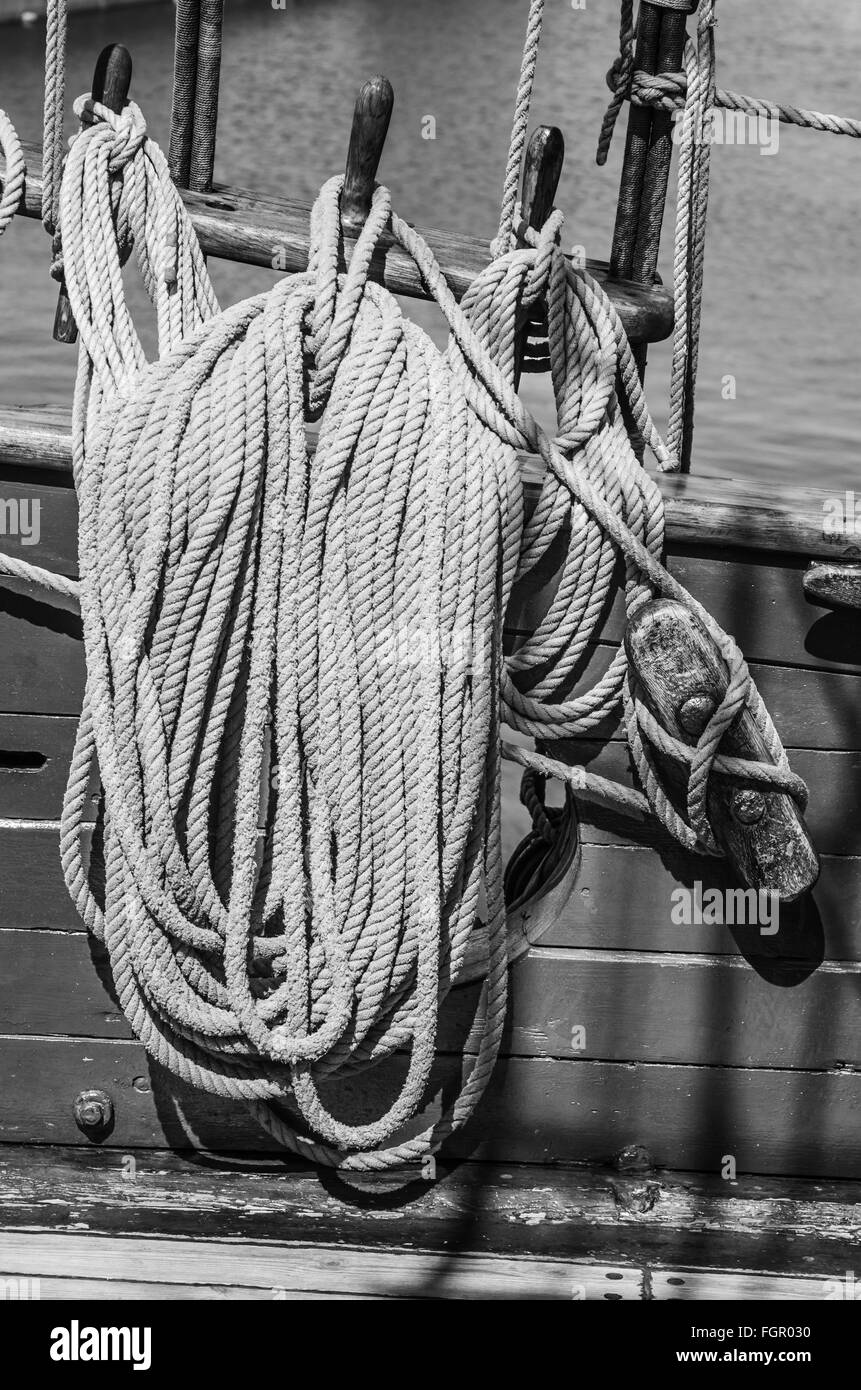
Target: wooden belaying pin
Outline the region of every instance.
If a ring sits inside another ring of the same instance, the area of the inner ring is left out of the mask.
[[[539,126],[533,133],[529,141],[524,162],[521,203],[522,217],[528,227],[540,230],[552,210],[561,174],[564,157],[564,137],[557,127]],[[534,309],[529,311],[525,322],[519,331],[516,359],[515,388],[518,386],[534,313]]]
[[[630,621],[624,640],[629,662],[638,681],[644,702],[658,722],[683,744],[695,746],[711,714],[727,691],[728,673],[724,659],[700,619],[682,603],[659,598],[644,605]],[[775,893],[782,902],[791,902],[813,886],[819,874],[819,861],[798,806],[788,792],[740,785],[718,771],[711,775],[706,809],[714,834],[735,874],[747,887]],[[719,752],[750,761],[770,762],[766,743],[748,707],[743,709],[724,734]],[[673,776],[671,760],[658,757],[669,778]]]
[[[378,75],[365,82],[358,95],[354,111],[341,202],[341,222],[345,235],[355,240],[369,213],[378,169],[389,125],[394,102],[394,92],[391,84],[385,76]]]
[[[109,44],[101,51],[95,66],[91,91],[93,99],[117,113],[121,112],[127,101],[132,72],[132,61],[128,50],[121,44]],[[53,330],[54,341],[73,344],[77,338],[77,331],[66,289],[65,278],[60,284]]]

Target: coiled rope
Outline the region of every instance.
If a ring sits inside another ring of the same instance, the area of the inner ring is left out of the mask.
[[[24,192],[25,176],[25,163],[21,144],[14,126],[5,111],[0,108],[0,152],[3,156],[5,173],[0,194],[0,237],[12,222]]]
[[[717,853],[705,798],[723,732],[746,703],[763,733],[774,765],[734,761],[732,770],[805,800],[736,645],[663,568],[661,495],[632,452],[618,393],[662,467],[673,463],[650,418],[621,321],[599,286],[562,255],[560,213],[491,263],[457,305],[425,241],[392,211],[388,191],[379,186],[346,273],[340,274],[340,178],[325,183],[312,212],[309,271],[220,312],[192,226],[136,104],[118,114],[84,99],[60,194],[66,280],[81,343],[73,416],[73,460],[80,515],[80,595],[89,675],[60,827],[64,874],[83,921],[106,944],[119,1001],[135,1033],[160,1064],[209,1093],[245,1100],[281,1143],[318,1161],[358,1170],[392,1167],[431,1153],[473,1112],[494,1066],[506,1012],[507,970],[500,825],[500,752],[527,768],[526,800],[546,775],[653,811],[688,848]],[[563,694],[604,609],[620,553],[629,614],[658,592],[688,603],[716,639],[730,672],[729,690],[692,750],[650,722],[621,652],[591,690],[572,699]],[[460,971],[480,917],[486,921],[486,971],[478,1008],[479,1049],[461,1092],[440,1122],[402,1139],[429,1086],[440,1004]],[[500,739],[502,723],[543,741],[586,734],[620,706],[645,797]],[[367,274],[384,233],[408,252],[452,330],[444,355]],[[551,440],[513,391],[520,316],[541,298],[547,302],[548,356],[558,411],[558,436]],[[546,617],[514,658],[502,656],[502,625],[510,591],[561,533],[569,537],[562,579]],[[403,1086],[383,1114],[369,1121],[336,1114],[325,1086],[397,1052],[406,1054]],[[159,322],[159,360],[148,364],[125,300],[121,267],[133,250]],[[688,761],[686,814],[669,803],[656,770],[656,749]],[[535,512],[525,525],[517,450],[537,452],[548,470]],[[84,832],[96,768],[104,789],[90,854]],[[424,641],[420,660],[405,658],[400,642]],[[308,421],[320,423],[315,454],[305,438]]]

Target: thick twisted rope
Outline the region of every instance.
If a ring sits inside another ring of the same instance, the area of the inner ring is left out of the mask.
[[[12,221],[19,206],[24,190],[26,169],[22,148],[15,127],[5,111],[0,110],[0,152],[3,156],[4,164],[4,177],[0,194],[0,237]]]
[[[674,465],[649,416],[623,326],[600,287],[561,255],[559,213],[492,262],[458,307],[425,241],[391,211],[388,191],[379,187],[346,274],[340,274],[340,179],[325,184],[313,212],[309,271],[220,313],[195,234],[136,105],[117,115],[84,98],[59,198],[68,292],[82,341],[73,415],[73,460],[80,515],[80,593],[89,676],[60,828],[64,876],[85,924],[105,941],[122,1010],[151,1054],[181,1078],[212,1093],[244,1100],[283,1144],[318,1161],[359,1169],[390,1167],[430,1153],[471,1115],[492,1071],[505,1017],[507,968],[500,826],[500,751],[526,767],[525,799],[547,837],[554,827],[539,788],[549,774],[638,815],[650,810],[690,849],[718,851],[705,811],[711,772],[726,771],[805,799],[736,646],[660,565],[664,523],[659,493],[633,455],[617,392],[662,468]],[[728,690],[693,750],[661,730],[644,707],[621,652],[590,692],[567,695],[589,639],[597,632],[620,553],[625,558],[628,613],[658,592],[686,602],[716,639],[729,671]],[[428,1090],[440,1003],[460,972],[481,911],[486,919],[486,971],[477,1017],[479,1049],[460,1094],[437,1124],[402,1138]],[[591,731],[620,705],[645,796],[527,749],[501,746],[502,722],[545,743]],[[449,323],[452,343],[443,356],[367,273],[384,233],[404,247]],[[512,659],[502,657],[501,630],[509,593],[559,534],[569,537],[562,577],[545,619]],[[519,323],[543,300],[547,308],[547,356],[557,403],[558,437],[550,440],[513,391]],[[402,1089],[376,1120],[351,1120],[333,1112],[326,1085],[397,1052],[405,1054]],[[148,365],[125,299],[121,266],[133,250],[158,319],[160,359]],[[761,728],[773,765],[724,758],[718,751],[724,732],[745,704]],[[540,453],[547,472],[534,515],[525,526],[516,450]],[[662,789],[655,756],[669,754],[689,768],[686,815],[676,812]],[[83,835],[96,767],[104,790],[90,854]],[[69,584],[18,562],[15,571],[69,593]],[[304,434],[309,419],[321,426],[313,459]],[[402,649],[421,638],[418,660]]]
[[[490,247],[494,256],[502,255],[511,250],[515,244],[514,227],[522,161],[526,143],[538,52],[544,17],[544,0],[530,0],[529,10],[519,79],[516,94],[513,121],[503,183],[498,231]]]
[[[83,919],[106,943],[122,1008],[150,1053],[182,1078],[213,1093],[246,1100],[282,1142],[318,1160],[360,1169],[397,1165],[431,1151],[472,1112],[492,1069],[505,1016],[506,962],[499,796],[500,723],[547,740],[587,733],[624,699],[629,736],[650,808],[689,846],[713,851],[703,797],[725,727],[746,702],[766,733],[776,766],[760,778],[803,798],[737,649],[659,564],[663,525],[658,490],[633,456],[615,390],[620,379],[639,429],[662,463],[670,461],[649,417],[620,320],[597,284],[568,265],[558,245],[561,216],[487,268],[458,307],[423,239],[395,215],[380,188],[346,275],[338,276],[340,180],[325,185],[313,212],[310,270],[220,314],[191,225],[135,105],[118,117],[90,101],[66,165],[61,204],[69,294],[82,342],[73,438],[88,686],[61,824],[64,872]],[[560,695],[601,615],[619,551],[626,555],[628,611],[659,591],[690,604],[717,639],[732,675],[727,696],[692,752],[687,821],[668,804],[653,763],[673,740],[649,727],[620,653],[592,691],[572,699]],[[460,1096],[441,1122],[404,1141],[396,1135],[420,1106],[434,1057],[438,1006],[462,965],[483,897],[489,942],[477,1057]],[[453,332],[444,357],[366,274],[386,227],[415,262]],[[501,628],[509,591],[562,528],[571,533],[566,565],[548,617],[512,660],[501,658]],[[559,411],[558,439],[549,439],[512,390],[519,312],[547,298],[548,352]],[[380,1119],[352,1124],[331,1112],[325,1082],[406,1049],[404,1088]],[[132,247],[158,314],[161,358],[148,366],[124,299],[120,264]],[[548,468],[535,516],[524,526],[516,450],[538,451]],[[84,856],[84,813],[96,761],[104,789],[99,856]],[[542,778],[551,771],[601,795],[600,779],[521,748],[513,756]],[[396,633],[433,635],[440,657],[405,662],[392,645]],[[307,417],[321,421],[313,462],[304,436]],[[621,789],[633,809],[645,805],[639,794]]]
[[[52,239],[52,276],[58,280],[62,279],[62,263],[59,221],[60,190],[63,168],[64,154],[65,70],[67,22],[67,0],[48,0],[46,20],[45,81],[44,86],[43,131],[42,217],[44,229]]]

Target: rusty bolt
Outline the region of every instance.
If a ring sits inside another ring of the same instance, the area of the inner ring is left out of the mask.
[[[715,701],[707,692],[696,692],[686,699],[679,707],[677,711],[677,719],[680,726],[688,735],[699,738],[715,709]]]
[[[742,824],[755,824],[761,819],[765,811],[765,800],[761,793],[755,790],[747,789],[736,791],[732,797],[731,810],[733,817]]]
[[[75,1120],[78,1126],[86,1135],[98,1137],[105,1134],[112,1126],[114,1115],[113,1103],[109,1095],[100,1090],[88,1090],[82,1092],[76,1097],[73,1108]]]

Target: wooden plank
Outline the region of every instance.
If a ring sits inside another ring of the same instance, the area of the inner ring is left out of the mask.
[[[733,1155],[738,1173],[786,1174],[855,1179],[861,1171],[861,1073],[850,1071],[821,1072],[510,1058],[500,1063],[475,1118],[446,1148],[451,1156],[526,1163],[601,1162],[631,1143],[643,1144],[658,1167],[719,1173],[725,1155]],[[117,1123],[103,1145],[126,1152],[138,1148],[200,1148],[222,1152],[272,1152],[275,1144],[255,1126],[244,1108],[190,1090],[149,1061],[138,1044],[115,1041],[1,1037],[0,1074],[6,1079],[0,1098],[0,1143],[75,1144],[82,1142],[71,1112],[75,1096],[83,1089],[102,1088],[113,1096]],[[405,1058],[396,1058],[366,1074],[324,1088],[326,1101],[349,1123],[381,1113],[403,1081]],[[419,1128],[438,1117],[443,1100],[462,1079],[460,1059],[438,1058],[428,1086],[429,1105],[414,1127]]]
[[[0,715],[0,818],[42,819],[59,819],[74,744],[77,720],[71,718],[30,715]],[[91,801],[91,819],[95,819],[95,803]],[[94,781],[93,798],[99,789]]]
[[[668,909],[672,892],[680,884],[702,883],[703,889],[735,887],[721,861],[695,860],[667,840],[658,853],[646,846],[589,842],[600,832],[584,821],[580,831],[585,840],[576,887],[558,919],[540,941],[543,946],[751,955],[819,964],[820,960],[861,961],[861,858],[823,856],[821,876],[808,903],[796,911],[784,908],[777,938],[762,938],[757,927],[703,924],[694,928],[671,921]],[[84,929],[67,893],[60,868],[58,831],[50,825],[35,824],[23,827],[0,826],[0,928],[33,929],[81,933]]]
[[[76,1276],[37,1276],[28,1282],[33,1291],[26,1296],[43,1301],[79,1302],[128,1300],[163,1301],[256,1301],[273,1298],[272,1292],[248,1286],[202,1284],[181,1284],[162,1282],[146,1282],[114,1278],[108,1270],[101,1279]],[[387,1296],[348,1292],[324,1292],[314,1289],[299,1290],[278,1290],[278,1301],[383,1301]],[[5,1270],[0,1272],[0,1289],[8,1280],[19,1278]]]
[[[502,1046],[502,1056],[550,1057],[750,1067],[790,1067],[817,1070],[861,1068],[861,965],[825,963],[814,969],[809,963],[746,961],[740,956],[551,948],[535,948],[512,967],[509,1018]],[[82,934],[0,930],[0,1016],[5,1031],[25,1036],[62,1035],[108,1039],[133,1037],[115,998],[108,958],[100,944]],[[475,1051],[478,1040],[474,1027],[478,986],[454,989],[443,1007],[438,1042],[441,1052]]]
[[[0,480],[0,552],[56,573],[73,576],[77,575],[77,504],[74,490],[69,486],[49,486],[7,477]]]
[[[0,583],[0,648],[9,655],[0,668],[0,712],[78,715],[82,705],[85,677],[81,619],[76,602],[54,595],[47,597],[40,586],[4,578]]]
[[[861,847],[861,751],[835,752],[787,748],[792,769],[808,784],[810,799],[804,819],[819,854],[857,856]],[[634,777],[627,746],[619,743],[600,744],[585,740],[579,742],[560,740],[548,746],[548,752],[563,762],[585,764],[593,773],[633,786]],[[620,818],[618,825],[631,827],[618,835],[610,831],[610,843],[641,842],[652,843],[665,839],[665,832],[632,820],[624,823]],[[581,802],[585,820],[601,825],[600,816]],[[692,856],[690,861],[692,868],[698,857]],[[599,842],[607,842],[607,836],[601,835]]]
[[[78,721],[70,717],[0,714],[0,819],[51,820],[59,819],[67,774]],[[789,748],[788,752],[794,769],[810,786],[811,800],[806,819],[818,851],[823,854],[856,855],[861,847],[861,751],[827,751]],[[631,784],[631,775],[626,745],[616,743],[601,745],[587,740],[577,744],[562,740],[553,744],[551,752],[564,761],[586,761],[592,770]],[[45,760],[38,768],[18,766],[20,759]]]
[[[179,189],[204,254],[289,272],[306,270],[310,246],[310,205],[293,200],[260,195],[252,191],[215,184],[210,194]],[[611,279],[606,262],[589,261],[586,268],[602,283],[612,299],[632,341],[658,341],[671,335],[673,318],[672,295],[658,284],[647,289],[628,281]],[[489,239],[424,228],[420,231],[440,265],[449,286],[458,299],[490,260]],[[382,282],[392,293],[422,298],[427,297],[419,272],[410,257],[387,236],[370,269],[370,278]],[[41,218],[41,147],[25,143],[24,152],[27,169],[24,197],[19,212],[25,216]]]
[[[342,1248],[320,1244],[278,1248],[268,1244],[178,1241],[163,1239],[128,1239],[85,1235],[0,1233],[0,1266],[17,1276],[88,1278],[99,1267],[107,1278],[158,1284],[244,1286],[276,1301],[294,1292],[357,1293],[381,1297],[426,1297],[460,1299],[558,1299],[587,1298],[639,1299],[642,1295],[642,1275],[638,1269],[612,1265],[591,1266],[572,1261],[521,1258],[515,1259],[455,1252],[416,1252],[400,1249],[396,1253]]]
[[[855,613],[828,610],[812,604],[803,592],[804,559],[788,555],[760,557],[748,550],[728,559],[725,548],[678,546],[668,545],[667,568],[737,642],[749,662],[858,673],[861,668],[861,626]],[[557,546],[519,587],[509,609],[507,626],[511,636],[533,632],[546,610],[557,583],[562,550]],[[602,641],[618,645],[624,638],[625,614],[619,571],[616,587],[608,597],[607,614],[595,635]]]
[[[858,674],[793,666],[782,666],[748,661],[750,672],[785,743],[795,748],[817,748],[837,751],[861,748],[861,681]],[[572,695],[587,692],[607,670],[619,646],[618,642],[591,643],[587,652],[587,664],[570,690]],[[625,737],[621,711],[595,727],[595,736],[623,741]]]
[[[37,586],[2,578],[0,582],[0,647],[13,655],[0,668],[0,712],[78,715],[82,703],[85,674],[81,623],[74,600],[48,598]],[[861,749],[861,675],[813,668],[786,667],[750,662],[751,673],[785,742],[791,746],[834,750]],[[618,643],[595,644],[591,649],[591,661],[574,689],[586,689],[607,669]],[[621,741],[625,734],[618,716],[595,732]]]
[[[516,1256],[540,1250],[545,1257],[604,1263],[610,1258],[631,1265],[809,1274],[851,1268],[857,1251],[860,1184],[744,1177],[728,1182],[718,1176],[653,1170],[620,1171],[619,1167],[554,1167],[478,1163],[438,1164],[434,1177],[406,1183],[405,1173],[355,1175],[343,1181],[278,1157],[211,1159],[156,1150],[124,1155],[112,1149],[0,1145],[0,1227],[9,1231],[151,1236],[180,1239],[314,1243],[322,1239],[364,1249],[460,1250],[467,1230],[471,1254]]]
[[[852,560],[857,554],[858,538],[853,525],[843,537],[824,530],[829,507],[842,500],[829,488],[782,486],[779,493],[745,477],[712,477],[695,473],[688,475],[654,474],[664,501],[667,544],[685,550],[710,545],[734,551]],[[35,469],[48,475],[54,471],[71,479],[71,413],[65,406],[0,406],[0,465],[25,472]],[[536,455],[521,454],[528,509],[537,498],[542,465]],[[537,572],[546,574],[546,563]]]
[[[736,887],[724,861],[695,859],[668,840],[659,853],[649,847],[630,844],[585,843],[575,889],[556,922],[541,939],[542,947],[601,947],[618,950],[644,950],[753,956],[808,963],[811,968],[824,960],[861,961],[861,858],[822,856],[820,877],[810,897],[801,904],[782,908],[779,933],[773,938],[762,937],[757,926],[704,923],[693,927],[672,921],[668,908],[673,891],[681,884],[690,888],[698,881],[704,893],[715,887],[722,891]],[[584,838],[594,834],[594,827],[584,823],[580,830]],[[54,911],[59,917],[63,908],[58,904]],[[4,863],[0,836],[0,864]]]
[[[679,1300],[706,1301],[792,1301],[796,1300],[815,1301],[831,1299],[844,1281],[846,1271],[833,1270],[830,1274],[815,1278],[799,1276],[765,1275],[756,1273],[690,1270],[686,1269],[657,1269],[650,1271],[650,1298],[657,1301]],[[793,1349],[799,1360],[813,1358],[814,1354],[800,1344]]]

